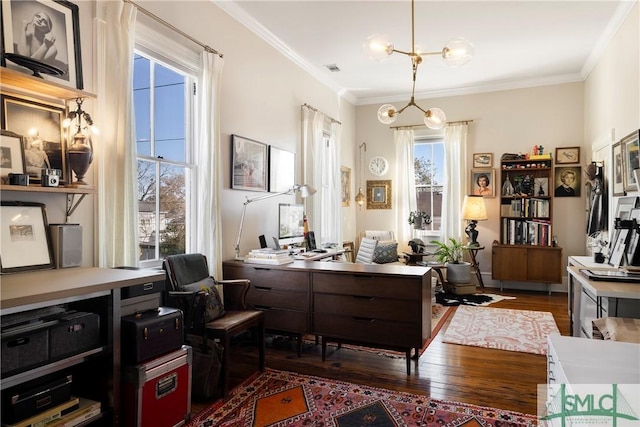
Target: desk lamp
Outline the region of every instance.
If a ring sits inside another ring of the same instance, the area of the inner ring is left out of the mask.
[[[462,219],[470,221],[465,230],[470,240],[468,246],[471,247],[480,247],[479,243],[477,242],[478,232],[476,229],[477,221],[488,219],[483,196],[477,195],[468,195],[465,196],[462,208]]]
[[[311,196],[317,192],[317,190],[311,186],[306,184],[302,185],[296,184],[287,190],[280,192],[267,194],[249,199],[248,196],[245,202],[244,202],[239,226],[235,244],[235,260],[244,260],[240,255],[240,242],[244,221],[247,205],[253,202],[264,200],[278,196],[285,195],[292,195],[299,192],[302,198],[306,198]]]

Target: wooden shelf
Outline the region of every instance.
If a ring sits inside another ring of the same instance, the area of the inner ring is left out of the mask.
[[[4,67],[0,67],[0,79],[3,91],[11,92],[21,94],[29,94],[35,96],[45,96],[62,99],[91,98],[96,98],[95,94],[65,86],[56,82],[49,81],[44,78],[38,78],[25,73]]]
[[[6,185],[2,184],[4,185],[0,185],[0,191],[9,191],[30,192],[53,193],[76,194],[93,194],[97,192],[94,186],[70,187],[63,186],[55,187],[45,187],[33,185],[32,186]]]

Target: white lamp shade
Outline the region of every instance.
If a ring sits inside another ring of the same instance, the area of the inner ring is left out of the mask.
[[[443,59],[447,65],[455,67],[463,65],[470,61],[472,59],[474,52],[474,47],[469,41],[461,37],[459,37],[448,42],[442,50],[442,55]]]
[[[299,191],[302,198],[306,198],[311,196],[317,192],[317,190],[313,187],[310,185],[306,184],[301,186]]]
[[[365,41],[363,47],[365,54],[371,59],[377,62],[385,61],[393,52],[394,47],[390,40],[388,35],[384,34],[375,34],[368,37]]]
[[[431,108],[425,113],[424,120],[425,125],[431,129],[441,129],[445,126],[446,122],[446,116],[443,110],[436,108]]]
[[[486,208],[483,196],[477,195],[468,195],[465,196],[462,208],[462,218],[465,220],[476,220],[474,221],[488,220]]]
[[[398,114],[396,109],[393,105],[389,104],[383,104],[379,109],[377,113],[378,119],[381,123],[386,124],[390,124],[394,122],[397,118]]]

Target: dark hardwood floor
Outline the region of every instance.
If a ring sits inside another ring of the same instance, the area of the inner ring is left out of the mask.
[[[325,363],[321,359],[321,345],[304,344],[302,357],[297,357],[294,340],[282,337],[270,337],[267,345],[266,364],[268,368],[290,371],[376,387],[431,396],[435,398],[509,410],[536,415],[537,384],[546,384],[546,356],[443,343],[442,337],[452,317],[453,312],[427,349],[418,360],[413,361],[411,376],[406,374],[405,358],[392,358],[370,352],[345,349],[329,351]],[[493,307],[551,312],[562,335],[569,335],[569,322],[567,304],[567,294],[526,291],[500,291],[488,287],[484,292],[513,296],[517,299],[500,301],[489,306]],[[240,344],[232,347],[232,388],[255,371],[257,364],[257,353],[255,346]],[[193,402],[192,415],[196,414],[213,402]]]

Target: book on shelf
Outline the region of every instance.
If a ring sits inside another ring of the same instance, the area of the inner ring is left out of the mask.
[[[46,427],[52,422],[78,409],[79,407],[79,398],[73,396],[70,400],[50,408],[32,416],[15,423],[9,424],[1,424],[5,427]]]
[[[43,427],[75,427],[95,417],[101,413],[101,402],[80,397],[79,400],[79,408],[50,423],[48,423]]]

